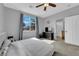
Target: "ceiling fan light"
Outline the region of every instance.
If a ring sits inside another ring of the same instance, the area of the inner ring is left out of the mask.
[[[44,4],[45,8],[46,7],[50,5],[47,3]]]

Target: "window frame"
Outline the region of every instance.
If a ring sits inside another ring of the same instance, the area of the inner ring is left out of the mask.
[[[31,29],[33,29],[31,27],[33,26],[31,25],[29,30],[28,30],[23,28],[25,27],[23,26],[22,25],[23,31],[32,32],[36,31],[36,17],[35,16],[23,15],[23,17],[29,17],[30,20],[33,21],[30,19],[34,19],[35,22],[31,22],[31,24],[34,23],[35,25],[35,26],[34,30],[30,30]],[[22,20],[23,24],[24,22],[23,23],[24,19],[24,18]]]

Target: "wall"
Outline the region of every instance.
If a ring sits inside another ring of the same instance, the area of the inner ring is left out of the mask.
[[[71,44],[78,45],[79,47],[79,15],[74,15],[76,16],[66,17],[65,20],[65,32],[66,30],[65,35],[65,42]]]
[[[4,12],[4,8],[2,4],[0,4],[0,33],[4,32],[4,19],[3,18],[4,14],[3,10]]]
[[[5,26],[5,30],[8,34],[9,35],[13,35],[16,40],[20,39],[19,38],[19,28],[20,18],[20,14],[23,13],[27,15],[31,15],[24,12],[19,11],[5,7],[4,8],[4,12]],[[30,37],[32,37],[36,36],[36,32],[28,32],[24,31],[23,34],[23,38],[26,39]],[[42,25],[43,23],[42,18],[38,18],[39,25],[40,29],[39,27],[39,32],[43,31],[41,30],[43,26]]]
[[[50,16],[46,18],[45,19],[44,27],[49,26],[53,28],[54,28],[54,36],[56,40],[56,20],[64,19],[63,20],[65,19],[63,18],[74,15],[78,15],[79,13],[79,6],[75,6],[77,7],[74,7],[70,9],[60,12],[54,15]],[[48,26],[47,21],[51,22],[50,23]]]
[[[9,35],[13,35],[16,40],[20,39],[19,38],[19,29],[20,17],[20,12],[17,11],[9,8],[4,7],[4,14],[5,26],[5,30],[8,34]]]
[[[40,35],[43,31],[44,33],[44,19],[40,18],[38,18],[39,29],[39,33]]]

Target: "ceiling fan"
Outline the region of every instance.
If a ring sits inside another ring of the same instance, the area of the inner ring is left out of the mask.
[[[43,6],[44,6],[44,10],[45,12],[48,6],[55,7],[56,7],[56,4],[50,3],[42,3],[44,4],[37,5],[36,8]]]

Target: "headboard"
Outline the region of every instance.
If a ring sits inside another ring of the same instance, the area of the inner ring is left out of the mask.
[[[1,46],[3,42],[3,41],[7,39],[7,33],[6,32],[0,33],[0,48]]]

